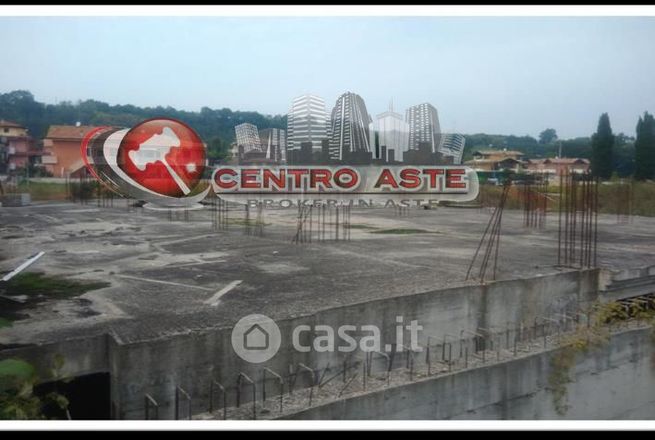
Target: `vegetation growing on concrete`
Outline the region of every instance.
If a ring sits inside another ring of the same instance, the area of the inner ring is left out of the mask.
[[[394,228],[392,229],[387,229],[370,231],[371,233],[378,234],[392,234],[403,235],[416,234],[435,233],[439,233],[435,231],[430,231],[422,229],[406,228]]]
[[[567,398],[568,393],[567,386],[572,381],[570,377],[570,373],[576,363],[576,359],[579,354],[585,354],[594,349],[600,348],[607,342],[609,335],[606,328],[596,326],[592,326],[588,328],[582,328],[573,334],[568,336],[562,340],[563,347],[555,353],[551,360],[551,367],[548,379],[550,388],[553,395],[553,402],[556,412],[560,415],[565,415],[568,409]]]
[[[4,320],[5,326],[18,319],[22,319],[24,311],[48,299],[64,299],[78,296],[86,292],[110,286],[110,283],[102,281],[87,281],[72,279],[60,276],[49,276],[41,272],[27,272],[16,276],[2,286],[2,298],[0,298],[0,319]],[[0,328],[4,322],[0,321]],[[7,298],[15,298],[13,300]]]
[[[69,402],[67,398],[58,392],[51,392],[43,396],[39,396],[34,393],[34,386],[39,382],[39,378],[33,365],[21,359],[8,359],[0,361],[0,420],[24,420],[47,419],[46,412],[66,412]],[[51,373],[54,380],[60,379],[60,372],[64,362],[63,357],[55,356]]]
[[[570,374],[576,363],[577,356],[600,348],[607,344],[610,338],[610,332],[613,324],[632,319],[648,322],[651,326],[655,325],[655,311],[647,303],[641,304],[634,302],[630,305],[626,305],[619,302],[612,302],[600,305],[596,303],[590,322],[586,325],[580,325],[576,332],[563,338],[561,342],[561,347],[551,358],[548,381],[553,397],[553,404],[557,413],[563,416],[568,410],[567,398],[568,394],[567,386],[572,381]],[[655,327],[652,332],[655,343]]]
[[[8,281],[4,289],[5,295],[10,296],[25,295],[31,298],[62,298],[80,295],[88,291],[110,286],[108,282],[98,281],[85,281],[72,279],[59,276],[48,276],[41,272],[26,272],[18,275]]]
[[[346,228],[353,229],[373,230],[379,229],[379,228],[372,226],[364,224],[348,224],[350,225],[345,225]]]

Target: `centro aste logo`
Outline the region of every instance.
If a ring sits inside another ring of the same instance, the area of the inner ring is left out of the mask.
[[[214,170],[211,182],[213,189],[220,198],[236,203],[244,203],[249,199],[260,197],[277,201],[290,199],[317,200],[328,198],[345,202],[360,199],[384,204],[389,198],[424,201],[428,200],[441,201],[468,201],[476,199],[479,189],[477,174],[473,169],[461,165],[399,166],[356,166],[352,165],[334,166],[321,165],[317,166],[267,166],[247,165],[241,166],[225,165]]]
[[[99,127],[87,133],[81,144],[81,152],[83,161],[89,171],[106,189],[123,196],[130,196],[150,203],[150,208],[164,207],[171,208],[199,208],[198,202],[204,198],[210,189],[202,180],[207,165],[205,145],[197,133],[189,126],[178,120],[167,118],[155,118],[143,121],[131,128],[109,127]]]
[[[317,325],[313,327],[308,325],[297,325],[291,332],[291,345],[296,352],[306,353],[312,351],[319,352],[353,352],[359,349],[364,353],[375,352],[401,352],[407,350],[420,353],[423,349],[418,345],[419,333],[424,328],[419,325],[417,320],[413,320],[405,326],[403,316],[397,316],[396,320],[394,345],[389,343],[382,345],[382,338],[380,329],[375,325],[342,325],[336,328],[328,325]],[[272,358],[280,348],[282,341],[281,333],[276,323],[269,317],[259,314],[253,314],[241,318],[234,327],[231,336],[232,345],[236,354],[244,360],[251,363],[263,363]],[[409,340],[405,341],[405,332],[409,332]]]

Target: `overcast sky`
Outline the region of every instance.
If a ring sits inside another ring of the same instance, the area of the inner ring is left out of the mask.
[[[386,110],[392,97],[395,111],[403,112],[407,106],[427,101],[437,107],[443,131],[478,132],[537,136],[542,129],[553,126],[561,137],[587,136],[595,130],[599,114],[608,111],[614,131],[633,135],[638,116],[646,110],[655,112],[655,18],[458,18],[436,17],[414,18],[223,18],[219,17],[159,18],[0,18],[1,61],[0,93],[23,88],[32,91],[38,100],[50,103],[63,100],[95,99],[115,104],[131,104],[143,106],[169,105],[180,109],[197,110],[204,106],[276,114],[286,113],[292,98],[303,93],[314,93],[326,99],[329,112],[339,94],[349,90],[362,95],[372,116]]]

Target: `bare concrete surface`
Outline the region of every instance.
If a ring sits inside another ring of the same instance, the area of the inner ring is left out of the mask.
[[[0,331],[0,344],[31,344],[109,333],[123,343],[161,339],[169,336],[232,326],[241,316],[259,312],[275,319],[294,318],[329,308],[473,283],[465,280],[466,271],[490,217],[490,210],[456,208],[410,209],[407,216],[398,216],[393,209],[352,209],[350,240],[293,244],[297,209],[265,209],[263,237],[246,235],[242,222],[243,210],[231,210],[228,231],[213,230],[210,209],[188,212],[188,221],[182,215],[131,208],[122,201],[110,208],[69,203],[35,203],[26,207],[0,208],[0,271],[8,271],[39,250],[47,253],[31,270],[111,283],[110,287],[86,293],[79,299],[48,301],[29,311],[29,316]],[[522,211],[504,211],[498,274],[499,280],[555,273],[564,269],[557,268],[557,215],[548,215],[545,230],[524,229]],[[615,269],[644,267],[655,264],[655,218],[633,217],[630,224],[618,224],[614,215],[600,215],[598,225],[599,236],[598,253],[600,266]],[[422,233],[383,233],[393,229],[419,229]]]

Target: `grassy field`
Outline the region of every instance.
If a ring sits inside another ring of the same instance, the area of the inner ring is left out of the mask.
[[[67,199],[67,189],[65,183],[35,182],[21,182],[16,188],[6,188],[7,192],[29,192],[33,201],[63,200]],[[650,216],[655,216],[655,182],[635,182],[633,185],[631,202],[633,215]],[[626,193],[619,183],[610,181],[599,185],[599,205],[601,213],[614,214],[621,209],[625,209],[626,204],[625,199]],[[491,185],[481,185],[479,195],[476,201],[484,206],[497,206],[503,187]],[[523,209],[521,185],[511,187],[506,205],[508,209]],[[559,190],[557,186],[550,186],[548,194],[548,209],[555,212],[558,208]],[[84,188],[90,198],[93,194],[93,184],[89,184]],[[72,186],[73,191],[79,191],[75,185],[79,185],[76,181]]]
[[[598,201],[600,213],[611,214],[616,214],[631,203],[633,215],[650,216],[655,216],[655,183],[649,182],[634,182],[631,197],[629,192],[617,182],[607,182],[599,185]],[[484,206],[496,206],[499,202],[503,187],[483,184],[480,188],[480,193],[476,201]],[[506,209],[523,209],[523,198],[521,185],[511,187],[506,203]],[[559,200],[559,186],[551,186],[548,191],[548,211],[557,211]]]
[[[11,193],[30,193],[32,201],[67,200],[69,190],[78,199],[81,193],[83,197],[89,199],[96,196],[98,184],[94,181],[88,181],[80,184],[78,181],[73,180],[68,186],[64,183],[33,181],[27,182],[23,180],[16,186],[6,187],[4,192]]]
[[[17,187],[8,189],[8,192],[13,192],[30,193],[32,200],[36,201],[59,200],[65,200],[67,196],[67,191],[65,183],[36,182],[32,181],[28,183],[23,180]]]

